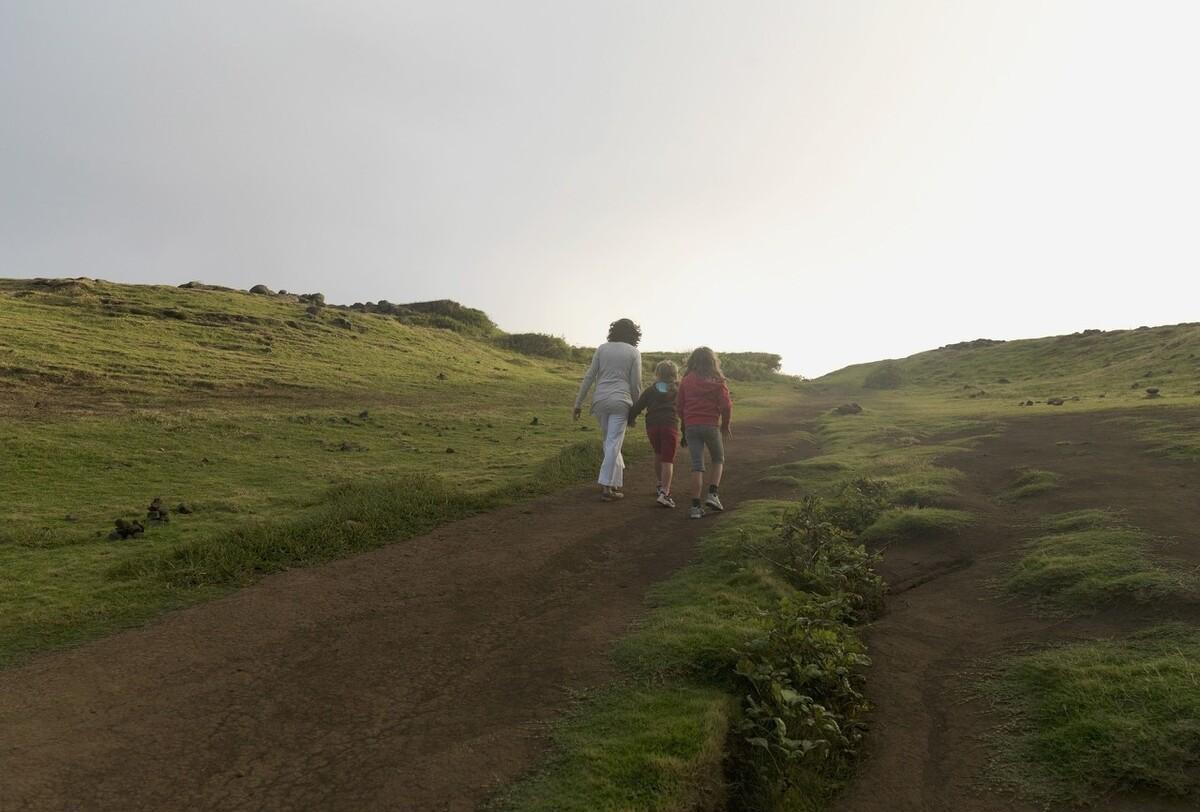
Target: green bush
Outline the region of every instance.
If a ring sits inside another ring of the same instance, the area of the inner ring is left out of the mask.
[[[560,337],[539,333],[504,334],[494,339],[494,343],[503,348],[527,355],[563,360],[571,360],[573,356],[573,347]]]
[[[797,791],[808,795],[817,775],[844,772],[864,736],[867,705],[863,692],[865,667],[870,663],[862,643],[846,624],[840,599],[821,602],[783,600],[771,614],[765,634],[742,649],[736,671],[746,692],[742,717],[736,727],[746,746],[760,757],[748,759],[753,786],[741,799],[754,808],[778,808],[780,800]]]

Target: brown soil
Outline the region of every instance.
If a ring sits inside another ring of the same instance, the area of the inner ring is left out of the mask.
[[[688,521],[683,504],[673,512],[654,507],[652,465],[641,462],[627,473],[627,497],[622,503],[602,504],[592,488],[582,488],[448,526],[432,534],[320,568],[284,573],[215,602],[169,615],[158,623],[69,651],[48,655],[0,675],[0,810],[335,809],[468,810],[536,763],[547,748],[544,726],[569,703],[573,692],[602,684],[614,676],[606,651],[642,609],[645,590],[690,560],[697,537],[723,518]],[[768,424],[741,426],[730,449],[731,469],[722,494],[729,504],[766,494],[757,482],[768,466],[805,453],[790,436],[817,409],[811,406]],[[629,442],[645,443],[640,427]],[[684,474],[686,453],[676,461]]]
[[[990,786],[985,777],[991,746],[985,738],[1001,722],[971,689],[988,664],[1025,646],[1123,634],[1160,619],[1182,618],[1194,622],[1200,619],[1195,606],[1117,607],[1096,616],[1068,619],[1038,615],[1027,605],[999,594],[995,585],[1040,516],[1084,508],[1108,508],[1124,511],[1130,523],[1179,543],[1164,547],[1163,554],[1199,564],[1200,550],[1194,536],[1200,517],[1196,466],[1151,455],[1108,416],[1067,414],[1009,422],[1000,436],[982,442],[974,451],[944,461],[968,474],[962,506],[980,516],[977,525],[958,536],[892,545],[886,552],[882,572],[893,587],[887,613],[871,629],[868,637],[874,664],[869,675],[869,693],[877,708],[863,763],[836,808],[844,812],[903,811],[981,812],[1038,809]],[[1024,466],[1050,470],[1063,475],[1059,489],[1012,503],[995,499],[1013,481],[1013,469]],[[1191,809],[1196,806],[1143,798],[1112,798],[1096,809],[1128,810]]]

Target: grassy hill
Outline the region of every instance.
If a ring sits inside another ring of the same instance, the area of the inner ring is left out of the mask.
[[[1016,401],[1079,397],[1081,401],[1116,400],[1122,403],[1146,399],[1146,388],[1155,387],[1165,399],[1190,398],[1200,393],[1200,323],[1119,331],[1091,330],[1063,336],[1002,342],[983,339],[944,347],[898,360],[887,360],[847,367],[818,379],[821,384],[882,390],[901,389],[954,394],[962,398]]]
[[[593,421],[571,422],[570,411],[587,352],[558,352],[560,339],[505,335],[480,311],[447,301],[396,305],[386,302],[327,307],[319,294],[248,293],[193,283],[178,288],[67,280],[0,280],[0,484],[0,659],[99,632],[284,567],[324,560],[419,532],[442,521],[593,476],[598,452]],[[743,416],[793,391],[788,383],[735,386]],[[119,540],[108,539],[117,519],[147,523],[145,535]],[[148,506],[157,497],[170,509],[169,522],[146,522]]]

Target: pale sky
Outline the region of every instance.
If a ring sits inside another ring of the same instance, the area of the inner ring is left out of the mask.
[[[91,276],[120,281],[176,284],[188,280],[324,292],[332,302],[450,298],[484,309],[506,330],[550,332],[582,344],[598,344],[611,320],[626,315],[642,323],[647,349],[767,350],[784,354],[786,370],[809,375],[975,337],[1011,338],[1200,320],[1200,3],[917,0],[790,2],[302,2],[0,0],[0,277]]]

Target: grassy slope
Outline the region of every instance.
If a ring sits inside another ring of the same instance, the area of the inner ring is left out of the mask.
[[[850,468],[883,475],[921,495],[918,504],[954,506],[955,473],[936,463],[944,452],[971,447],[971,436],[1018,428],[1010,419],[1085,410],[1117,431],[1134,433],[1154,452],[1186,460],[1200,460],[1200,325],[1191,324],[1129,331],[1084,334],[963,348],[944,348],[903,359],[849,367],[811,383],[810,388],[861,402],[866,411],[857,417],[826,417],[819,431],[830,454],[795,467],[826,479]],[[1011,789],[1046,803],[1088,802],[1120,789],[1195,796],[1200,743],[1190,722],[1200,699],[1200,654],[1193,634],[1179,629],[1151,629],[1130,639],[1053,646],[997,664],[1001,676],[988,684],[1010,720],[998,735],[997,777]],[[1149,537],[1098,509],[1047,519],[1043,535],[1032,540],[1005,585],[1011,592],[1064,612],[1091,612],[1127,601],[1172,599],[1195,594],[1195,579],[1168,559],[1148,554]],[[998,500],[1024,499],[1065,485],[1049,472],[1023,469]],[[898,379],[899,386],[883,390],[863,387],[868,377]],[[1052,396],[1067,400],[1061,407],[1044,403]],[[1161,389],[1159,398],[1146,397],[1149,386]]]
[[[779,466],[768,482],[806,492],[830,493],[849,477],[865,475],[888,481],[896,508],[884,513],[863,535],[879,546],[907,536],[969,532],[972,516],[956,509],[961,473],[941,462],[945,456],[970,450],[979,438],[1004,429],[1009,419],[1055,409],[1102,411],[1120,408],[1113,428],[1132,429],[1164,453],[1194,458],[1200,450],[1200,435],[1158,418],[1164,408],[1178,409],[1198,426],[1200,328],[1187,326],[1011,343],[983,348],[933,351],[896,363],[903,384],[897,390],[868,390],[861,385],[878,364],[847,369],[806,385],[803,390],[860,401],[867,409],[858,416],[825,415],[813,427],[822,455]],[[561,755],[542,773],[517,787],[505,800],[514,809],[574,808],[580,787],[590,787],[598,809],[686,809],[697,787],[676,780],[711,762],[715,740],[728,735],[737,718],[710,727],[683,751],[645,741],[638,731],[658,724],[664,730],[697,729],[703,719],[725,719],[728,699],[723,693],[691,693],[727,666],[730,652],[758,633],[763,611],[790,588],[739,550],[733,539],[762,537],[782,505],[743,506],[735,524],[705,539],[700,561],[655,591],[651,615],[617,650],[632,683],[572,718],[560,736]],[[1146,788],[1175,793],[1190,791],[1196,747],[1188,743],[1189,728],[1161,722],[1196,706],[1196,647],[1176,634],[1151,634],[1129,644],[1101,643],[1054,648],[1009,661],[992,688],[1019,723],[1008,726],[1000,758],[1011,786],[1043,799],[1087,799],[1114,788]],[[1144,536],[1112,528],[1112,518],[1100,510],[1053,518],[1045,527],[1047,543],[1031,543],[1030,557],[1016,569],[1009,587],[1018,593],[1060,598],[1056,605],[1094,609],[1127,587],[1181,585],[1180,576],[1144,556]],[[1063,485],[1050,471],[1020,470],[998,501],[1025,500]],[[778,809],[819,809],[836,776],[811,783],[804,798],[774,799]],[[1127,762],[1121,735],[1132,730],[1159,762]],[[1038,403],[1038,412],[1017,402],[1079,395],[1059,408]],[[1105,544],[1061,545],[1063,539],[1099,532]],[[613,725],[612,707],[626,708],[628,724]],[[1146,399],[1144,387],[1159,385],[1164,397]],[[1109,690],[1089,690],[1100,679]]]
[[[592,471],[593,421],[571,422],[570,410],[582,366],[529,357],[453,331],[406,325],[395,317],[327,308],[314,315],[295,296],[261,296],[237,292],[66,280],[45,284],[0,279],[0,484],[0,660],[109,629],[289,565],[318,561],[417,532],[433,524],[585,477]],[[173,507],[185,501],[196,511],[150,527],[144,538],[113,542],[105,538],[116,518],[141,519],[154,496]],[[774,406],[791,387],[762,383],[735,386],[742,415]]]

